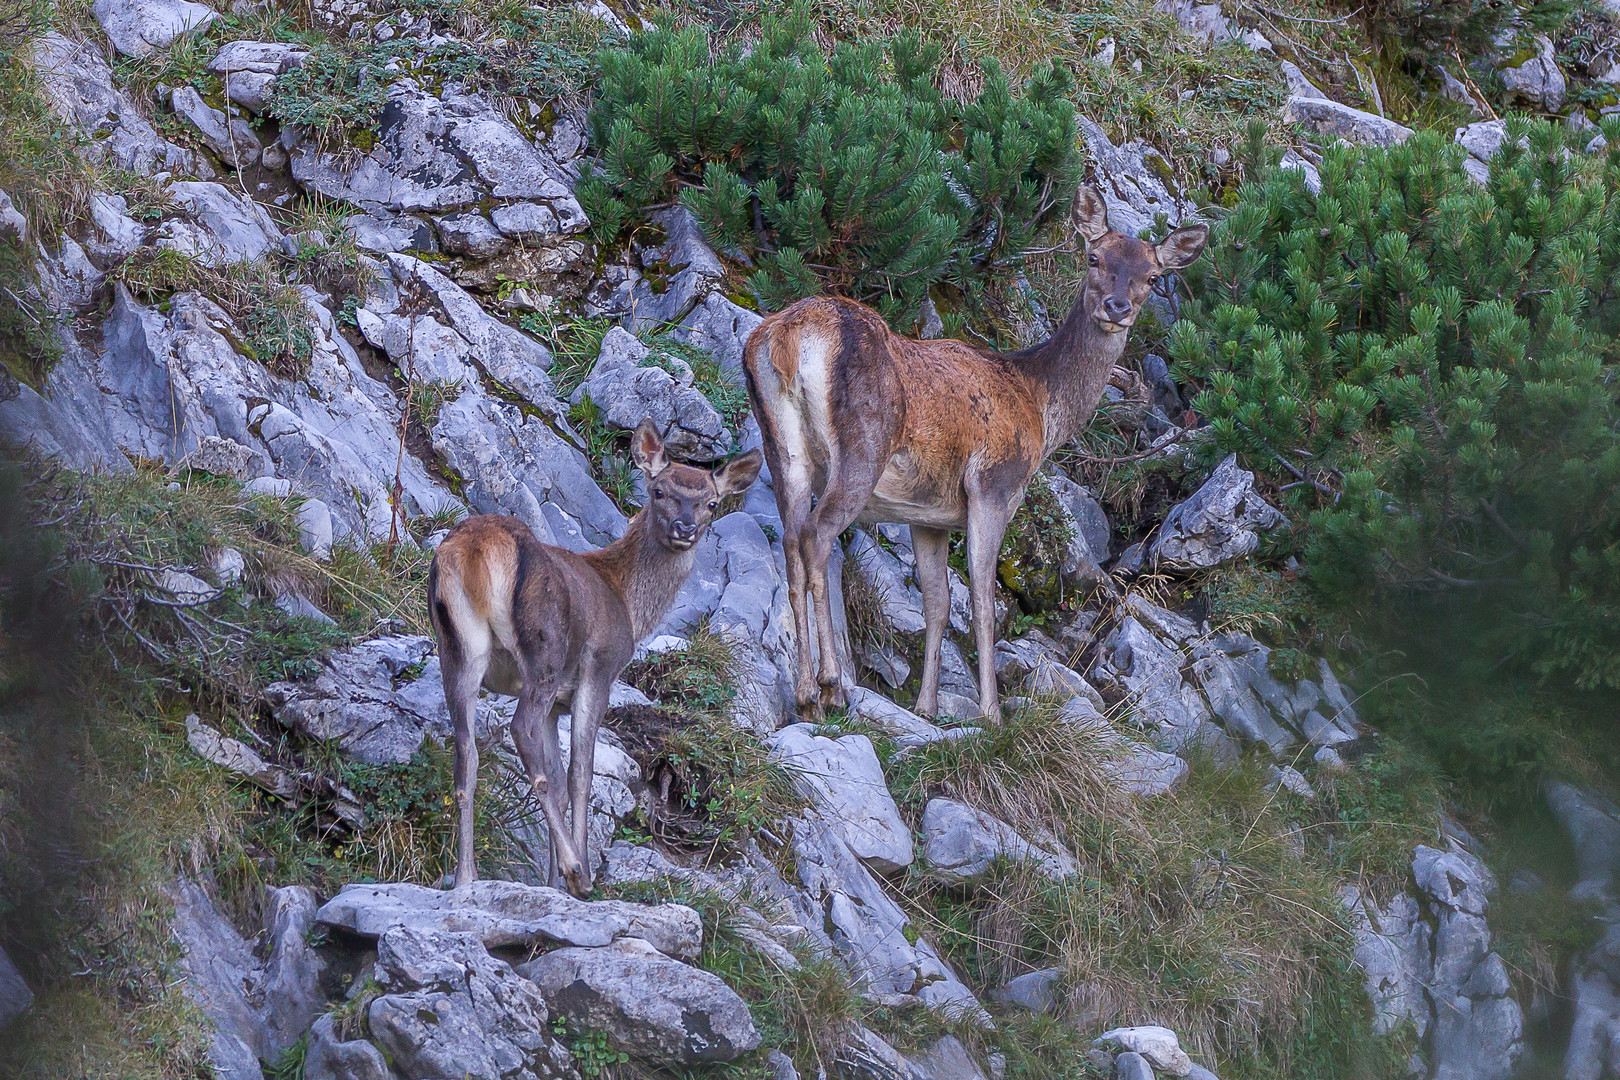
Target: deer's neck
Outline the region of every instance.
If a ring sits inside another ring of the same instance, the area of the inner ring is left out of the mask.
[[[1108,333],[1098,328],[1094,320],[1082,312],[1078,298],[1061,326],[1048,341],[1011,356],[1035,391],[1037,399],[1043,402],[1045,437],[1044,453],[1048,455],[1084,428],[1090,421],[1104,393],[1111,370],[1123,354],[1128,332]]]
[[[674,551],[659,542],[653,534],[647,514],[643,511],[632,518],[623,537],[608,546],[584,556],[622,599],[628,612],[633,640],[639,641],[658,624],[680,591],[691,571],[696,555],[696,546],[682,551]]]

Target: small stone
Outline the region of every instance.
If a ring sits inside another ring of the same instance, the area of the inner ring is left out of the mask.
[[[1116,1080],[1154,1080],[1154,1072],[1142,1055],[1132,1052],[1119,1054],[1114,1063]]]
[[[1057,1003],[1055,988],[1062,975],[1062,969],[1051,968],[1019,975],[990,993],[991,1000],[1021,1008],[1034,1013],[1047,1013],[1053,1011]]]
[[[325,561],[330,559],[334,540],[334,530],[332,514],[326,503],[317,499],[306,499],[298,508],[296,514],[300,529],[300,545],[318,560]]]

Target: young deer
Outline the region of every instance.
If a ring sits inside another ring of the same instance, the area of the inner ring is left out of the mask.
[[[440,653],[445,695],[454,726],[456,799],[459,816],[457,886],[474,880],[473,813],[478,756],[473,727],[479,686],[519,699],[511,730],[519,757],[542,803],[550,834],[550,882],[582,896],[591,885],[587,830],[595,741],[611,685],[630,660],[636,643],[657,624],[690,576],[696,544],[726,494],[746,488],[760,472],[761,454],[755,449],[713,472],[665,460],[663,440],[648,420],[632,436],[632,457],[647,477],[650,501],[630,522],[623,537],[601,550],[580,554],[540,543],[518,518],[492,515],[475,516],[458,525],[438,548],[428,575],[429,614]],[[568,815],[561,800],[564,785],[557,716],[571,710],[571,757],[567,774]]]
[[[1071,217],[1087,245],[1088,270],[1070,314],[1051,340],[1018,353],[992,353],[952,340],[915,341],[893,334],[876,311],[837,297],[805,299],[764,320],[747,340],[744,362],[752,406],[761,428],[783,526],[789,590],[798,636],[796,696],[801,712],[814,719],[824,706],[843,703],[843,688],[826,581],[831,544],[855,521],[909,523],[925,617],[925,654],[918,712],[936,713],[940,646],[949,611],[947,548],[949,530],[966,529],[981,707],[991,721],[1000,719],[993,659],[996,563],[1004,531],[1039,463],[1089,422],[1142,304],[1162,273],[1191,265],[1206,244],[1208,229],[1200,224],[1177,229],[1156,246],[1109,230],[1103,197],[1085,185],[1076,192]],[[820,691],[812,674],[808,604],[815,603]]]

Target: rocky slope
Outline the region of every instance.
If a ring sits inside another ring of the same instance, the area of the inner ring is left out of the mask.
[[[67,29],[42,35],[28,56],[60,121],[83,134],[88,152],[160,193],[153,207],[111,188],[90,193],[84,217],[62,235],[39,235],[14,211],[6,225],[35,258],[34,299],[61,314],[60,358],[37,385],[0,385],[0,437],[77,470],[205,472],[287,504],[314,560],[383,543],[432,546],[444,525],[467,513],[512,513],[548,542],[586,551],[622,535],[636,493],[616,485],[580,416],[608,434],[653,415],[697,461],[759,445],[753,421],[724,415],[689,363],[644,335],[700,352],[735,392],[743,343],[757,321],[685,208],[662,208],[621,252],[597,249],[574,191],[586,150],[583,115],[519,110],[399,63],[373,138],[341,147],[268,117],[276,83],[311,55],[303,44],[232,39],[206,58],[224,98],[163,86],[151,113],[112,65],[169,48],[219,15],[189,0],[98,0],[98,34]],[[861,998],[896,1015],[931,1013],[942,1027],[919,1046],[854,1023],[841,1030],[835,1060],[792,1059],[769,1043],[736,989],[700,965],[714,930],[683,903],[571,898],[544,888],[545,823],[530,812],[503,824],[523,858],[517,878],[450,893],[419,883],[352,882],[328,897],[299,886],[269,887],[250,937],[222,913],[205,874],[177,876],[169,890],[189,995],[207,1021],[215,1076],[248,1080],[296,1046],[308,1080],[569,1077],[635,1061],[656,1070],[740,1061],[757,1075],[1000,1080],[1008,1061],[978,1035],[1021,1013],[1066,1014],[1084,994],[1059,967],[983,982],[950,960],[909,889],[919,879],[972,897],[1014,866],[1061,884],[1084,872],[1065,840],[944,795],[912,805],[893,791],[907,755],[987,738],[965,658],[966,586],[955,577],[938,724],[895,703],[912,670],[922,610],[905,530],[853,531],[831,579],[866,595],[852,647],[865,677],[840,725],[823,731],[793,721],[793,630],[769,474],[702,539],[696,572],[644,649],[654,660],[714,634],[732,653],[730,718],[792,782],[796,799],[721,862],[702,863],[628,829],[666,796],[621,735],[605,728],[598,744],[590,845],[609,896],[720,895],[731,905],[727,933],[782,972],[829,961]],[[1046,473],[1067,540],[1061,579],[1090,600],[996,647],[1001,684],[1096,756],[1109,791],[1140,803],[1174,799],[1193,771],[1259,769],[1273,797],[1310,801],[1378,743],[1326,658],[1282,676],[1270,645],[1170,603],[1162,582],[1246,561],[1285,519],[1232,458],[1189,484],[1160,521],[1116,529],[1096,494],[1055,464]],[[1526,1053],[1524,1016],[1487,919],[1496,883],[1462,828],[1435,822],[1434,842],[1411,849],[1406,886],[1389,895],[1345,879],[1339,901],[1379,1034],[1408,1034],[1415,1077],[1505,1079]],[[317,674],[262,687],[263,714],[282,729],[357,764],[403,764],[450,729],[429,638],[384,630],[325,654]],[[1083,138],[1116,227],[1134,230],[1195,213],[1156,150],[1083,122]],[[311,265],[328,256],[353,259],[352,289],[295,279],[296,362],[275,364],[254,345],[253,302],[227,301],[211,285],[242,264]],[[1565,1076],[1593,1080],[1620,1071],[1620,975],[1607,937],[1580,963]],[[1154,1016],[1089,1016],[1087,1076],[1212,1076]],[[1581,894],[1611,905],[1618,814],[1595,793],[1557,785],[1547,795],[1581,849]],[[1334,100],[1284,60],[1285,120],[1319,137],[1390,145],[1411,129]],[[199,757],[282,799],[300,790],[298,776],[208,718],[189,717],[186,741]],[[519,314],[568,312],[616,323],[561,394],[558,355]],[[1177,388],[1156,356],[1136,379],[1153,461],[1180,461]],[[314,5],[354,38],[433,37],[439,29],[362,5]],[[1556,112],[1566,91],[1551,43],[1501,77],[1523,99]],[[175,567],[164,587],[181,604],[209,605],[234,580],[229,550],[209,565]],[[1264,33],[1229,22],[1216,5],[1164,4],[1190,34],[1271,51]],[[278,209],[314,196],[344,208],[340,228],[289,231]],[[1506,135],[1503,120],[1486,118],[1455,133],[1481,176]],[[490,744],[509,757],[510,701],[486,697],[479,724]],[[0,1022],[27,1008],[30,990],[0,953]],[[130,271],[167,258],[185,272],[165,291]],[[289,589],[276,598],[289,614],[331,621],[308,597]],[[332,812],[359,829],[367,809],[339,789]],[[654,708],[654,697],[621,683],[614,706]],[[618,16],[598,3],[591,13],[619,34]],[[1307,147],[1287,164],[1315,171]]]

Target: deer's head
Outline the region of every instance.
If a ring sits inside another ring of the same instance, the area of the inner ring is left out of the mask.
[[[728,494],[747,488],[758,475],[762,462],[761,450],[753,449],[714,471],[669,461],[665,454],[664,440],[651,419],[645,419],[634,433],[631,446],[632,458],[646,476],[649,500],[643,513],[648,515],[652,533],[659,543],[673,551],[685,551],[695,544],[713,518],[721,500]]]
[[[1105,332],[1118,333],[1127,330],[1134,322],[1148,295],[1163,274],[1188,266],[1199,257],[1208,239],[1208,227],[1201,224],[1180,227],[1156,245],[1111,230],[1108,224],[1106,203],[1096,188],[1088,184],[1077,189],[1071,213],[1075,228],[1085,238],[1088,267],[1077,302],[1083,313]]]

